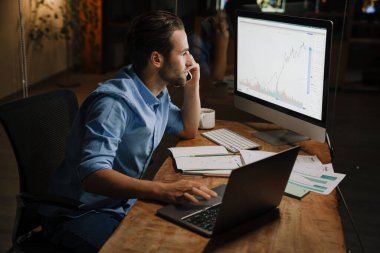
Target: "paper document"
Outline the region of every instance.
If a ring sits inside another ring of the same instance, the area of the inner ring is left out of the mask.
[[[246,164],[252,163],[268,157],[275,154],[275,152],[260,151],[254,150],[242,150],[240,151],[243,163]],[[301,199],[308,194],[309,190],[299,186],[293,185],[292,185],[288,183],[284,193],[285,195],[299,199]]]
[[[231,170],[235,169],[242,166],[240,155],[234,155],[228,152],[225,147],[221,146],[199,146],[195,147],[179,147],[169,148],[174,158],[177,169],[187,174],[224,174],[229,175]]]
[[[261,151],[253,150],[240,150],[240,155],[241,153],[242,160],[244,163],[245,164],[249,164],[265,158],[275,154],[274,152]]]
[[[232,170],[247,164],[253,163],[275,154],[274,152],[270,152],[253,150],[241,150],[239,155],[229,153],[224,146],[197,146],[195,147],[177,147],[169,148],[174,158],[177,169],[186,175],[190,175],[229,176]],[[301,198],[311,191],[327,195],[345,178],[345,174],[335,173],[331,164],[322,164],[317,156],[303,155],[298,155],[288,182],[286,193],[297,198]]]
[[[290,183],[288,183],[285,189],[284,195],[298,199],[301,199],[307,195],[310,191],[302,187],[294,185]]]
[[[298,155],[291,174],[288,183],[287,188],[285,192],[298,198],[301,198],[306,195],[308,191],[311,191],[327,195],[340,183],[345,176],[344,174],[335,173],[331,164],[322,164],[317,156],[305,155]],[[245,164],[249,164],[270,156],[274,154],[273,152],[250,150],[240,150],[243,163]]]
[[[323,169],[325,172],[329,172],[334,173],[333,167],[331,163],[327,164],[325,164],[323,165]]]
[[[333,189],[340,183],[345,176],[345,174],[326,172],[313,173],[313,175],[308,174],[304,174],[297,172],[292,172],[288,183],[303,187],[304,188],[314,192],[320,193],[325,195],[330,194]]]
[[[299,186],[311,191],[326,195],[331,193],[332,190],[342,181],[346,174],[334,173],[333,169],[332,164],[322,164],[319,159],[315,156],[311,156],[299,155],[293,168],[288,184]]]
[[[180,157],[174,158],[178,169],[183,171],[188,170],[200,170],[200,171],[216,169],[221,170],[229,170],[237,168],[243,166],[239,155],[228,155],[224,156],[218,156],[196,157],[192,156],[188,157]]]
[[[229,153],[225,147],[223,146],[196,146],[194,147],[175,147],[169,148],[174,158],[181,157],[197,156],[218,155],[228,155]]]

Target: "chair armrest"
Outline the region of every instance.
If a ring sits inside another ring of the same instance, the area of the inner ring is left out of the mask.
[[[86,206],[83,202],[73,199],[57,195],[37,195],[26,193],[19,193],[18,196],[22,203],[26,204],[28,203],[41,204],[52,205],[71,209],[76,210],[81,210],[85,208]]]

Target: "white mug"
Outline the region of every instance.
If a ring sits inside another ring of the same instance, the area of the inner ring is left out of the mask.
[[[215,127],[215,110],[207,108],[201,108],[200,119],[199,125],[199,129],[211,129]]]

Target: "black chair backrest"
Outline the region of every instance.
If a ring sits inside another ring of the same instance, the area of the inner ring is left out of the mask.
[[[53,171],[57,168],[64,158],[66,142],[73,120],[78,109],[78,104],[76,96],[73,92],[66,90],[59,90],[35,96],[0,105],[0,120],[8,136],[14,152],[17,161],[19,176],[20,193],[39,195],[44,195],[48,193],[50,177]],[[39,225],[40,219],[37,212],[38,207],[27,208],[18,206],[16,221],[16,236],[21,235],[34,226]]]

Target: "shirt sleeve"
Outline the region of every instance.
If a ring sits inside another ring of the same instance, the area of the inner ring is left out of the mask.
[[[113,97],[103,97],[96,100],[89,108],[85,117],[83,138],[82,143],[82,154],[78,169],[81,180],[82,180],[88,175],[99,169],[112,169],[114,159],[128,120],[125,108],[126,104],[124,102]]]
[[[166,128],[166,132],[170,134],[176,135],[178,136],[183,129],[184,128],[181,114],[181,110],[175,105],[171,102],[169,104],[169,110],[168,123]]]

